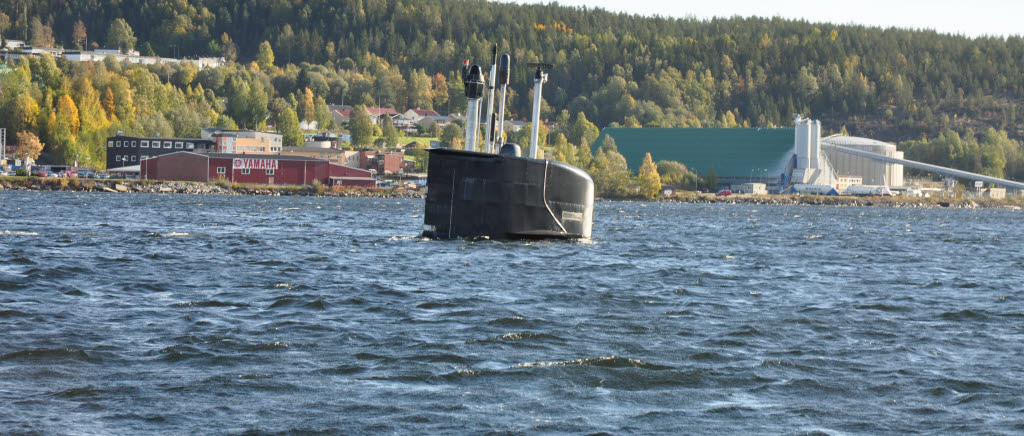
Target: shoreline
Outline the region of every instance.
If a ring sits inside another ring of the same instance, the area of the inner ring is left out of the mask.
[[[426,195],[422,191],[411,190],[401,187],[375,188],[310,185],[266,185],[223,182],[191,182],[109,179],[47,178],[20,176],[0,177],[0,192],[7,190],[134,193],[214,195],[303,196],[324,196],[386,198],[422,198]]]
[[[845,207],[878,207],[901,208],[957,208],[964,209],[987,208],[997,208],[1017,210],[1024,208],[1024,197],[1005,199],[975,198],[911,197],[893,196],[836,196],[814,195],[776,194],[758,195],[736,194],[725,197],[718,197],[713,194],[702,194],[687,193],[674,197],[660,199],[654,201],[712,204],[790,205]]]
[[[399,187],[373,188],[349,187],[332,187],[309,185],[264,185],[217,182],[212,183],[108,179],[46,178],[19,176],[0,176],[0,190],[135,193],[214,195],[315,196],[382,198],[425,198],[425,191]],[[1005,199],[971,198],[958,199],[933,197],[866,197],[776,194],[766,195],[735,194],[726,197],[685,192],[672,197],[651,199],[597,197],[596,201],[637,201],[657,203],[668,202],[711,204],[797,205],[844,207],[940,208],[998,208],[1018,210],[1024,208],[1024,197]]]

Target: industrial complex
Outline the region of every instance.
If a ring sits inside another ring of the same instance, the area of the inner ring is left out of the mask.
[[[657,161],[665,160],[681,162],[691,171],[701,175],[715,174],[719,182],[719,187],[737,192],[759,192],[786,193],[880,195],[913,191],[904,181],[904,167],[910,167],[950,178],[972,180],[996,186],[995,190],[1024,190],[1024,183],[996,178],[904,159],[903,153],[893,144],[866,138],[837,135],[822,137],[820,121],[797,117],[792,128],[604,128],[594,144],[601,144],[606,136],[610,136],[633,171],[639,168],[647,152]]]
[[[327,138],[311,138],[301,147],[283,147],[281,134],[273,132],[241,131],[208,128],[202,130],[201,138],[171,138],[126,136],[119,133],[106,139],[108,172],[152,180],[195,181],[207,182],[221,180],[229,182],[271,184],[310,184],[315,180],[325,185],[376,186],[376,176],[412,174],[416,163],[406,159],[403,151],[344,150],[333,147],[337,143]]]

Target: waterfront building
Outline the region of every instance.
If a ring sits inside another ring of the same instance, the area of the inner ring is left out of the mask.
[[[303,156],[200,153],[181,151],[152,158],[140,163],[140,179],[156,180],[210,182],[221,180],[234,183],[269,184],[285,184],[306,185],[318,181],[327,187],[337,185],[371,187],[376,186],[376,180],[370,171],[343,166],[323,160]]]
[[[180,151],[187,151],[204,153],[212,150],[214,146],[214,141],[201,138],[174,138],[148,137],[127,136],[119,134],[108,138],[106,144],[106,169],[112,169],[136,167],[142,162],[153,157]],[[122,172],[134,173],[138,170],[123,170]]]

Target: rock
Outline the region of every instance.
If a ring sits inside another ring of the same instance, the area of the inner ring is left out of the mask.
[[[108,186],[103,186],[102,190],[105,192],[118,192],[117,190],[113,189]]]
[[[130,190],[129,189],[126,185],[118,183],[114,185],[114,189],[118,192],[127,192]]]

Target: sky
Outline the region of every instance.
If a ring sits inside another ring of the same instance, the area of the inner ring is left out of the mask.
[[[679,18],[695,17],[701,19],[714,17],[751,16],[771,17],[778,16],[815,22],[824,22],[842,24],[856,24],[879,27],[893,27],[936,30],[942,33],[960,34],[972,37],[983,36],[1004,36],[1024,34],[1024,2],[1017,0],[971,0],[967,1],[935,0],[928,1],[916,0],[850,0],[839,2],[827,0],[820,1],[770,0],[704,0],[698,1],[676,0],[559,0],[560,5],[598,7],[611,11],[652,16],[657,15]],[[524,3],[551,3],[546,0],[500,0],[505,2]]]

